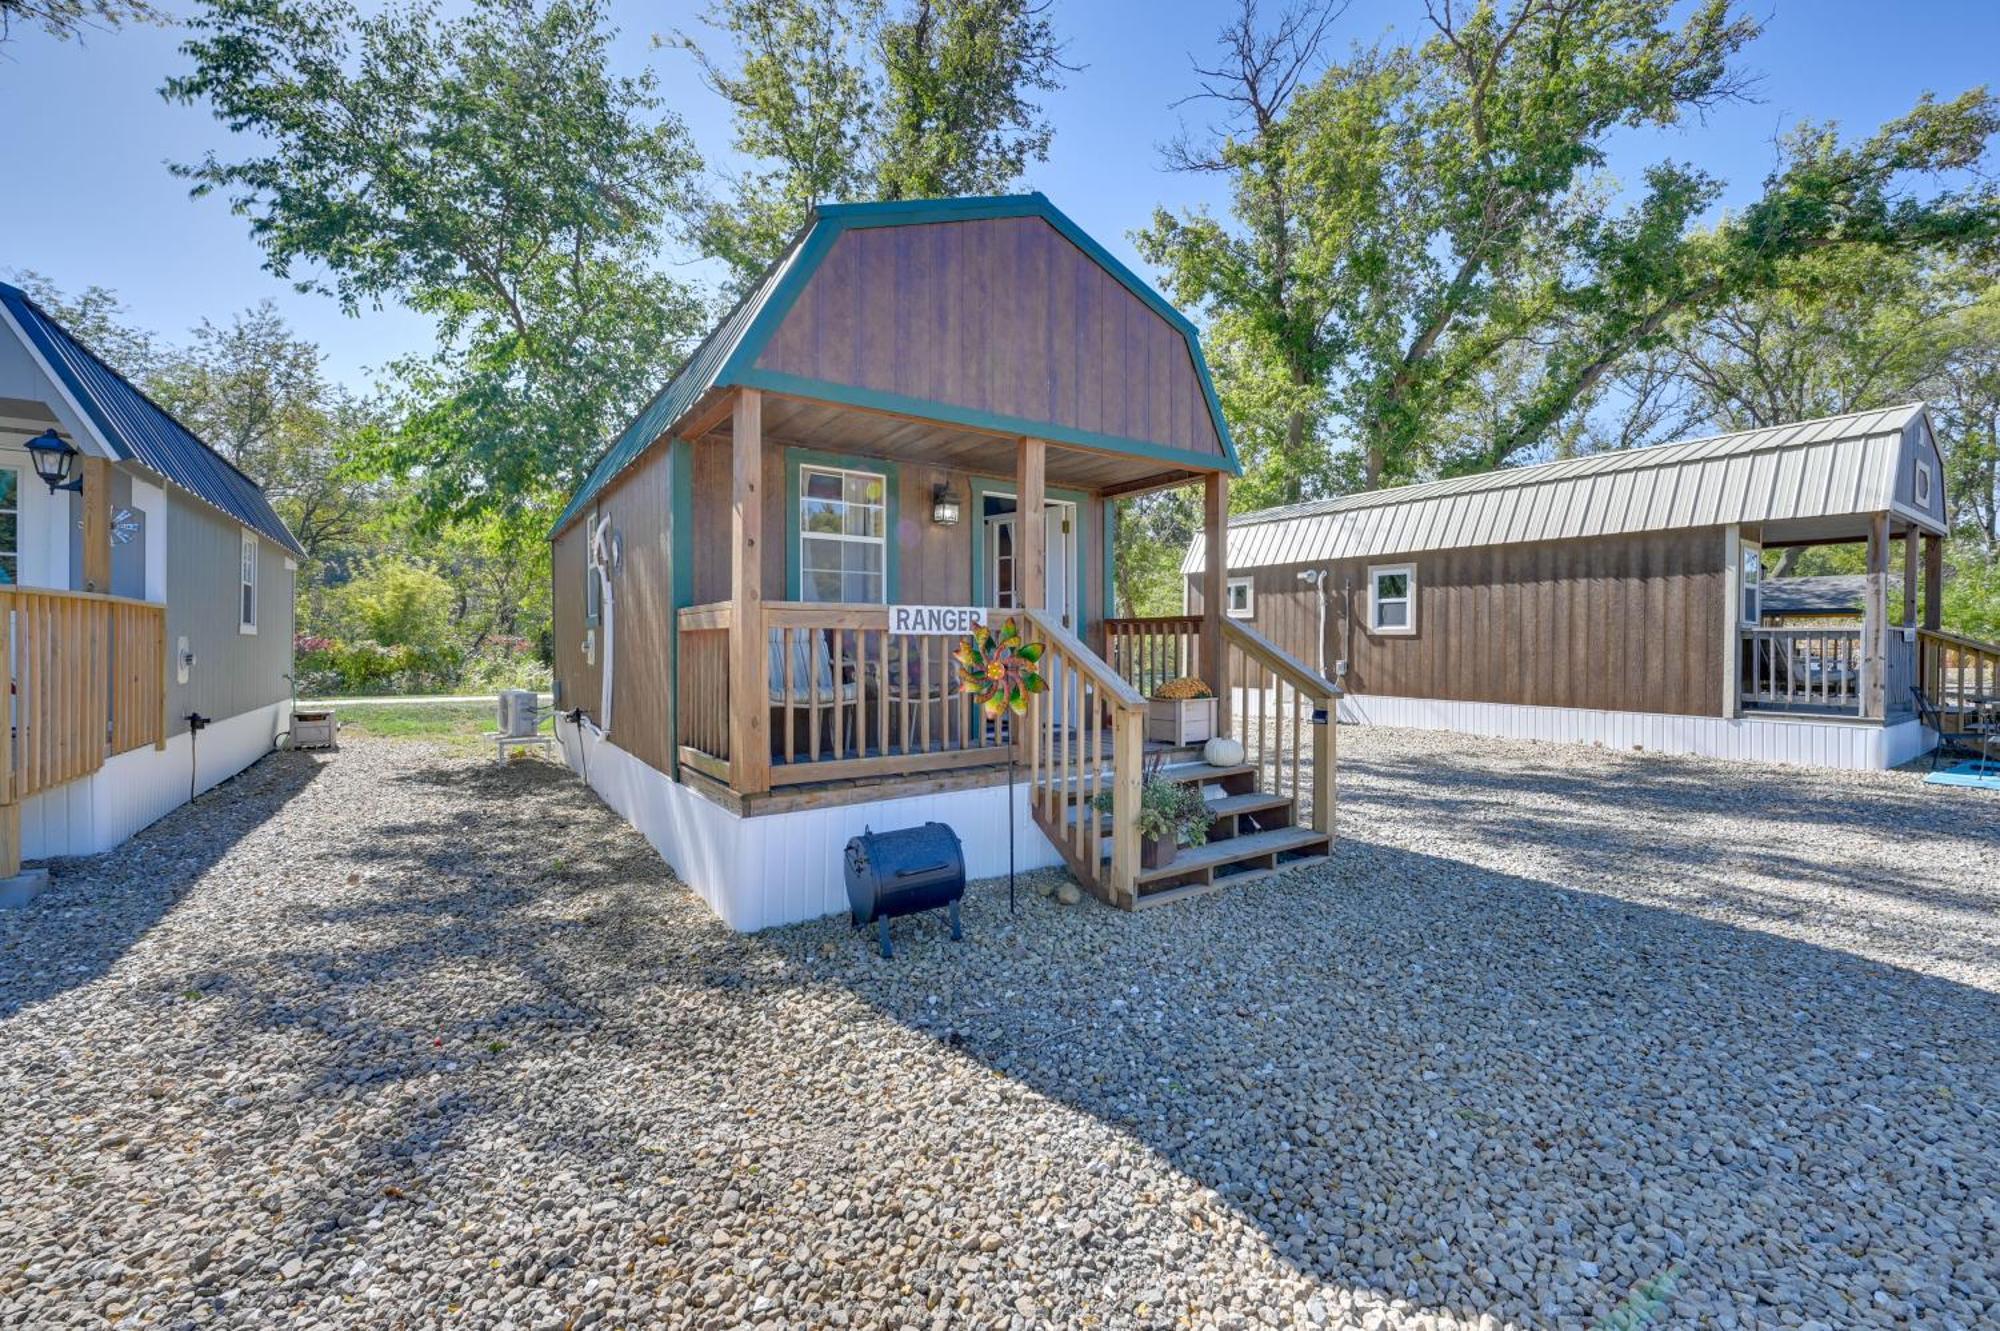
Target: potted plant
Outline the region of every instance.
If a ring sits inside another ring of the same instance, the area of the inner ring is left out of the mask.
[[[1151,764],[1143,779],[1135,821],[1141,840],[1141,864],[1147,870],[1163,869],[1173,861],[1182,842],[1192,846],[1205,844],[1212,818],[1199,785],[1170,780],[1159,775],[1159,762]],[[1112,793],[1106,790],[1097,795],[1093,803],[1101,813],[1115,813]]]
[[[1157,687],[1148,703],[1147,739],[1175,745],[1201,744],[1214,735],[1216,700],[1208,685],[1198,677],[1181,677],[1166,682]]]

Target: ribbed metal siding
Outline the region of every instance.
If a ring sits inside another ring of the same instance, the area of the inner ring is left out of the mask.
[[[81,344],[17,288],[0,283],[0,299],[111,443],[129,460],[135,461],[248,525],[296,555],[305,553],[255,484]]]
[[[1229,568],[1240,569],[1392,554],[1876,512],[1895,503],[1905,457],[1907,427],[1924,411],[1921,403],[1878,411],[1620,453],[1598,455],[1295,506],[1231,524]],[[1183,572],[1198,571],[1205,560],[1203,538],[1197,535],[1183,564]]]

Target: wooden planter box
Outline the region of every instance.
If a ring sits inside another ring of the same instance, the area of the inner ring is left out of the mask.
[[[1183,700],[1148,700],[1146,737],[1150,740],[1176,745],[1203,743],[1215,734],[1216,698]]]

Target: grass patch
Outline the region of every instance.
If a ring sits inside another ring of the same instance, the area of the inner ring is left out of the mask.
[[[390,703],[351,706],[336,709],[343,735],[366,735],[381,738],[441,742],[475,747],[483,742],[482,737],[497,729],[496,705],[488,703],[442,703],[413,700]],[[553,720],[544,722],[543,731],[553,731]]]

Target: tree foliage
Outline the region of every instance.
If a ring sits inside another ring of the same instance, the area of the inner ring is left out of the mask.
[[[381,435],[376,464],[416,485],[430,526],[496,509],[518,514],[573,488],[606,436],[661,380],[702,320],[695,293],[652,266],[664,226],[683,201],[700,163],[679,121],[661,110],[653,77],[612,78],[605,65],[610,34],[596,0],[478,0],[464,17],[445,18],[425,0],[364,10],[350,0],[208,0],[189,22],[191,71],[167,80],[168,98],[211,107],[247,155],[211,154],[174,168],[200,193],[221,192],[248,221],[272,272],[335,297],[351,312],[392,299],[437,318],[437,354],[398,363],[395,425]]]
[[[161,21],[163,16],[159,9],[145,0],[0,0],[0,41],[12,39],[16,26],[24,24],[36,27],[59,40],[68,40],[90,29],[114,29],[128,23],[152,23]]]
[[[1031,96],[1056,89],[1065,67],[1045,0],[907,0],[892,14],[881,0],[714,0],[705,21],[725,39],[726,54],[683,32],[673,41],[694,56],[707,84],[732,107],[736,149],[756,162],[703,209],[693,235],[702,252],[726,261],[740,289],[762,273],[818,204],[865,199],[941,196],[1004,190],[1046,155],[1052,131]]]
[[[1604,170],[1613,135],[1673,125],[1742,91],[1732,60],[1758,29],[1726,0],[1703,0],[1676,24],[1670,0],[1521,0],[1432,5],[1423,42],[1365,47],[1315,73],[1328,7],[1292,9],[1267,30],[1248,0],[1223,39],[1226,60],[1201,72],[1205,94],[1234,113],[1203,145],[1170,149],[1173,164],[1225,174],[1232,190],[1231,217],[1160,212],[1138,240],[1180,301],[1201,309],[1296,388],[1285,412],[1284,491],[1303,494],[1326,482],[1331,445],[1352,443],[1361,484],[1504,465],[1544,446],[1629,358],[1666,340],[1675,320],[1702,316],[1745,294],[1777,288],[1787,261],[1838,249],[1900,254],[1978,245],[1993,238],[2000,215],[1990,191],[1967,175],[2000,125],[2000,109],[1982,89],[1945,102],[1923,97],[1909,114],[1854,142],[1828,126],[1804,126],[1785,139],[1780,163],[1749,207],[1706,226],[1723,183],[1695,166],[1658,161],[1622,197]]]

